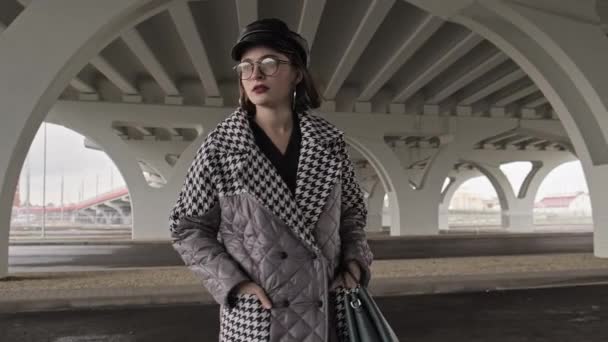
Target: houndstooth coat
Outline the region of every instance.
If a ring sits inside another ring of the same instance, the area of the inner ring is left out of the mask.
[[[297,112],[302,136],[295,195],[291,192],[270,161],[256,145],[245,110],[239,108],[211,130],[198,150],[170,216],[170,229],[173,246],[220,306],[220,342],[286,341],[342,341],[346,336],[343,308],[340,301],[345,289],[329,290],[329,286],[338,274],[340,266],[351,260],[357,261],[362,269],[360,283],[366,287],[370,280],[370,266],[373,259],[364,231],[367,214],[361,189],[356,181],[352,163],[347,153],[343,132],[326,120],[309,112]],[[263,308],[257,296],[252,294],[228,295],[234,287],[245,281],[253,281],[264,289],[273,304],[271,309]]]

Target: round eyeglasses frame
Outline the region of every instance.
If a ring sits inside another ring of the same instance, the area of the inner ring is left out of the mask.
[[[255,65],[257,65],[261,73],[265,76],[273,76],[278,71],[280,64],[291,64],[291,61],[282,60],[278,58],[272,56],[268,56],[254,62],[250,61],[243,61],[235,65],[233,68],[241,80],[247,80],[251,78],[255,72]],[[268,67],[272,67],[275,69],[270,72],[266,72],[263,63],[271,59],[275,63],[272,65],[265,65]],[[246,74],[242,73],[243,65],[247,65],[251,66],[251,71],[247,77],[242,77]]]

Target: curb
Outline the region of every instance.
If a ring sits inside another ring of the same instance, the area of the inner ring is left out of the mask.
[[[608,271],[602,274],[596,270],[578,271],[526,273],[507,273],[479,276],[464,276],[454,277],[446,276],[383,278],[372,279],[369,288],[371,294],[380,297],[450,294],[531,289],[542,289],[577,286],[608,285]],[[48,311],[139,307],[143,306],[196,304],[201,305],[218,305],[206,290],[198,286],[180,286],[176,287],[152,288],[115,288],[76,290],[60,290],[50,291],[42,296],[0,301],[0,314],[9,314]],[[24,296],[21,291],[17,296]]]
[[[383,241],[431,241],[454,240],[489,240],[498,238],[503,239],[557,238],[562,237],[593,237],[592,233],[582,232],[552,232],[548,233],[491,233],[474,235],[468,234],[443,234],[430,236],[426,235],[402,236],[398,236],[376,235],[372,234],[368,235],[368,240]],[[171,240],[123,240],[125,239],[107,240],[100,239],[98,240],[73,240],[75,241],[58,240],[9,241],[9,246],[27,246],[50,245],[135,245],[158,244],[170,244]]]

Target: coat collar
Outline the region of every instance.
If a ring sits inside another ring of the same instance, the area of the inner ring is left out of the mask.
[[[270,161],[257,146],[248,118],[250,114],[241,108],[238,109],[218,125],[213,135],[213,144],[220,154],[224,154],[238,170],[234,173],[239,175],[235,181],[242,186],[242,190],[251,194],[292,230],[308,248],[314,252],[318,250],[314,233],[314,227],[333,188],[340,175],[342,161],[337,152],[340,140],[343,136],[343,132],[323,118],[306,112],[297,112],[301,135],[301,143],[298,165],[295,197],[291,192]]]
[[[217,136],[222,137],[219,139],[215,139],[214,144],[220,151],[230,153],[249,153],[257,149],[253,134],[248,119],[252,115],[239,106],[231,115],[218,125]],[[312,145],[325,146],[332,143],[343,136],[343,132],[325,120],[308,112],[304,111],[297,113],[299,121],[302,138],[302,147]]]

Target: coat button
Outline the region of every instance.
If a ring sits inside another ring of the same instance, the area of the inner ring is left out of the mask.
[[[311,258],[314,260],[315,259],[317,259],[317,255],[316,254],[312,254]]]
[[[283,303],[284,308],[285,307],[289,306],[290,303],[289,300],[284,300]]]
[[[322,307],[323,306],[323,302],[324,301],[320,300],[318,302],[318,307]]]
[[[280,255],[281,259],[285,259],[289,256],[288,255],[287,253],[283,251],[284,252],[280,252]]]

